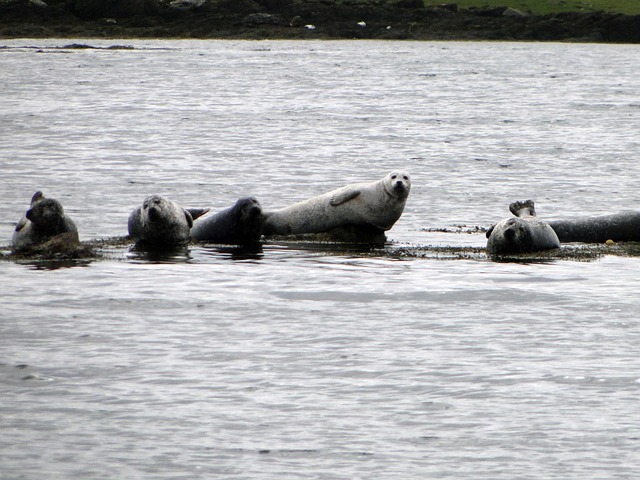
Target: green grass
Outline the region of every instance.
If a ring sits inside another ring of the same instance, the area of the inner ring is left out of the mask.
[[[529,12],[535,14],[543,14],[573,11],[586,12],[597,11],[616,12],[631,15],[635,15],[640,14],[640,0],[453,0],[449,1],[433,0],[425,0],[425,5],[436,5],[446,3],[457,3],[459,8],[463,9],[471,7],[492,7],[505,6],[514,8],[524,12]]]

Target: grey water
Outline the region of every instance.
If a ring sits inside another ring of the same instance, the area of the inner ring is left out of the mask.
[[[269,243],[249,255],[194,244],[182,255],[158,260],[121,248],[113,258],[59,265],[0,260],[0,479],[110,479],[311,478],[592,479],[635,478],[640,468],[640,259],[608,255],[588,261],[494,262],[482,255],[467,259],[393,257],[383,253],[309,248],[302,245]],[[82,40],[2,40],[0,63],[0,245],[9,245],[13,229],[36,189],[61,201],[85,240],[126,235],[127,215],[150,193],[160,193],[187,207],[227,208],[243,195],[255,195],[270,210],[353,182],[373,181],[400,167],[412,173],[413,187],[403,216],[388,234],[389,248],[432,246],[485,246],[483,233],[437,233],[437,229],[485,227],[508,215],[509,202],[532,197],[542,218],[603,214],[639,208],[640,46],[548,43]],[[64,49],[70,43],[133,48]]]

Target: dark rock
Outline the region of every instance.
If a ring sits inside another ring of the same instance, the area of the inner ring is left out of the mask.
[[[157,13],[160,9],[159,0],[69,0],[67,6],[70,11],[82,19],[97,19],[106,17],[113,18],[123,18],[138,15],[145,15]]]
[[[425,8],[423,0],[397,0],[389,4],[393,7],[401,9],[423,9]]]
[[[280,16],[272,14],[264,13],[253,13],[244,18],[243,22],[250,25],[278,25],[282,24],[282,20]]]
[[[605,21],[602,30],[602,34],[603,40],[610,42],[640,43],[640,15],[632,16],[620,15],[614,15],[611,19]]]
[[[441,4],[436,6],[436,8],[453,12],[458,12],[458,4],[454,3],[451,3],[447,4]]]

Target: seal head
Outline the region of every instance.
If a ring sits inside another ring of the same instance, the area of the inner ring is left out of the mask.
[[[560,242],[554,230],[544,221],[536,216],[534,202],[531,200],[514,202],[509,206],[510,210],[516,217],[503,219],[489,229],[486,235],[488,239],[487,246],[488,253],[492,255],[502,255],[528,253],[556,248],[560,248]]]

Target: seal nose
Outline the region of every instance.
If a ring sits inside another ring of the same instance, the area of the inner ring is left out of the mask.
[[[152,206],[148,210],[148,216],[151,221],[155,221],[159,220],[160,216],[158,209]]]
[[[260,214],[261,214],[262,210],[260,206],[259,205],[255,205],[251,207],[250,212],[249,212],[251,216],[256,216]]]

